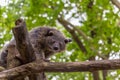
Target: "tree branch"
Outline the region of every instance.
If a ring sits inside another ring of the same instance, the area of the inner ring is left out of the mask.
[[[94,61],[78,62],[68,62],[64,63],[60,62],[45,62],[41,60],[39,60],[23,65],[12,69],[6,70],[2,72],[0,72],[0,79],[3,79],[9,77],[24,76],[29,75],[33,73],[38,73],[42,71],[45,72],[79,72],[84,71],[88,71],[92,72],[90,71],[103,70],[109,70],[120,69],[120,59],[115,59],[117,60],[106,60]]]
[[[27,63],[32,61],[35,60],[35,56],[34,51],[30,42],[29,36],[28,33],[26,26],[26,24],[22,19],[18,19],[16,22],[16,28],[15,26],[12,30],[15,38],[17,48],[19,52],[24,63]]]
[[[26,23],[21,19],[19,19],[15,22],[16,26],[16,27],[13,28],[13,31],[16,43],[17,48],[21,56],[21,58],[24,64],[32,61],[36,59],[35,53],[36,53],[33,49],[31,44],[30,41],[28,32],[26,27]],[[34,74],[29,76],[30,80],[38,80],[37,77],[38,75]],[[42,76],[44,73],[43,72],[39,74],[40,76],[41,74],[41,80],[46,80],[43,78],[46,78]],[[41,56],[41,60],[43,56],[42,53],[43,52],[39,52],[40,55],[41,53],[40,58]],[[16,79],[14,76],[15,80],[16,80]]]
[[[84,32],[79,29],[69,22],[65,20],[62,18],[60,19],[63,20],[66,24],[70,25],[73,29],[77,31],[79,35],[81,35],[85,40],[89,41],[89,39],[85,34]]]
[[[75,32],[76,31],[77,31],[79,35],[80,35],[92,45],[91,42],[92,39],[87,37],[84,33],[85,32],[80,31],[82,30],[77,29],[77,27],[76,27],[72,24],[61,17],[59,18],[58,19],[58,20],[65,28],[72,36],[77,43],[82,52],[87,53],[87,51],[85,47],[80,40]],[[97,53],[98,56],[105,59],[107,58],[103,55],[98,53],[98,51],[97,51],[92,47],[90,45],[91,50],[92,50],[96,53]],[[70,29],[69,26],[70,25],[73,29]]]
[[[71,25],[67,23],[69,22],[65,21],[62,17],[60,18],[58,18],[58,20],[65,28],[72,36],[76,42],[77,42],[79,47],[83,53],[87,53],[87,51],[85,47],[75,32],[76,31],[70,28]]]
[[[117,0],[111,0],[111,1],[116,7],[120,9],[120,2]]]

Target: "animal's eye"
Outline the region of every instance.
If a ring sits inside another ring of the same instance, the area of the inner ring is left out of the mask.
[[[52,41],[52,43],[55,43],[55,41]]]
[[[8,50],[5,50],[5,52],[8,52]]]
[[[50,41],[53,43],[57,42],[53,39]]]

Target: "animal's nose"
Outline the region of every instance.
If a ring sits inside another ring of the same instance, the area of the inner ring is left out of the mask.
[[[54,47],[54,50],[58,50],[58,47]]]

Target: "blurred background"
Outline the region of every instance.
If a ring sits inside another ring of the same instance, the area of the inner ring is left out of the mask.
[[[15,20],[19,18],[23,18],[26,21],[28,30],[30,30],[34,28],[34,27],[43,26],[47,26],[54,27],[63,32],[66,37],[74,39],[73,40],[73,42],[68,45],[66,51],[65,51],[60,54],[56,54],[56,55],[51,57],[51,61],[56,62],[70,62],[79,61],[79,62],[95,60],[105,60],[110,59],[108,60],[116,59],[120,59],[120,8],[120,4],[119,0],[0,0],[0,48],[1,50],[4,44],[9,42],[9,41],[12,37],[12,33],[11,29],[15,26],[14,24]],[[60,73],[46,73],[48,78],[48,80],[120,80],[120,70],[108,70],[110,71],[102,70],[104,71],[83,72]]]

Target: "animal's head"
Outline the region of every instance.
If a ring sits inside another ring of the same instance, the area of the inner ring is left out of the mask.
[[[48,50],[54,53],[63,51],[64,49],[65,51],[66,44],[67,44],[72,41],[70,40],[72,39],[69,39],[65,38],[63,34],[59,31],[55,29],[52,29],[48,30],[48,31],[46,35],[45,47],[47,51]]]

